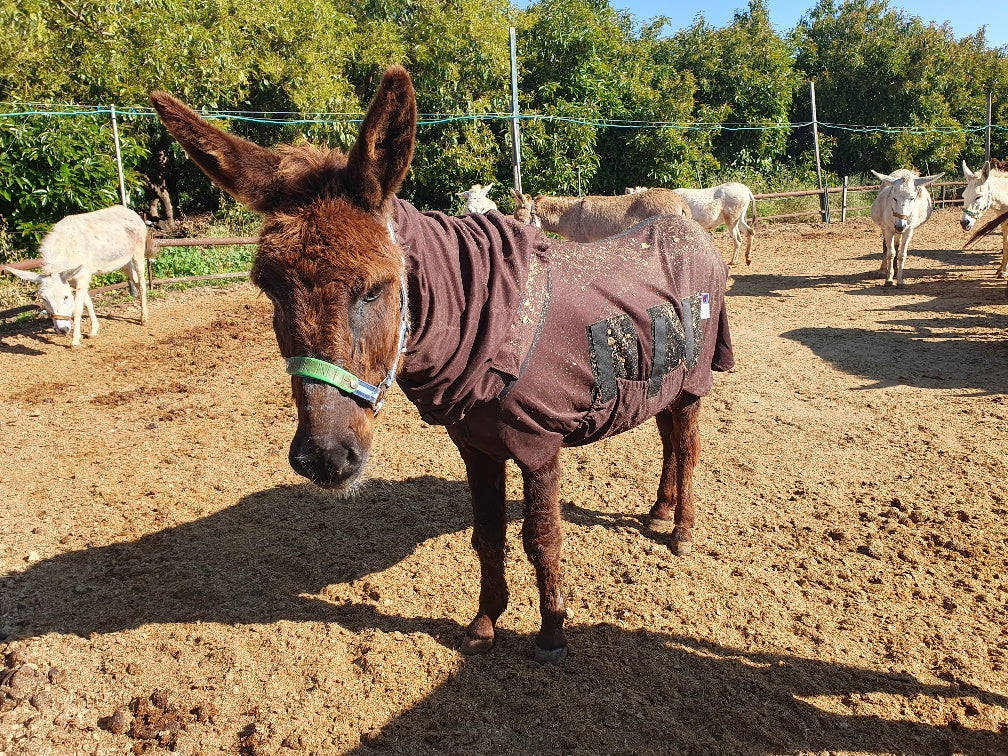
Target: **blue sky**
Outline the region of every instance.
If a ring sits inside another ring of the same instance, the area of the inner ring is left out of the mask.
[[[956,3],[949,0],[929,0],[910,2],[889,1],[890,8],[901,8],[910,16],[918,16],[925,22],[950,23],[956,38],[972,34],[985,24],[988,43],[992,48],[1008,45],[1008,4],[1000,0],[989,2],[966,2]],[[697,15],[702,13],[708,24],[719,27],[730,23],[736,10],[748,9],[748,0],[610,0],[610,5],[617,9],[630,11],[640,22],[664,14],[672,19],[672,23],[665,32],[672,35],[677,29],[690,26]],[[801,16],[817,4],[817,0],[769,0],[768,5],[772,24],[779,33],[787,32],[796,25]]]

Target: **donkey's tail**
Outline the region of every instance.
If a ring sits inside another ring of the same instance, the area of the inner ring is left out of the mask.
[[[149,225],[146,230],[145,247],[145,258],[150,259],[156,258],[159,251],[158,247],[154,243],[154,227]]]
[[[750,205],[752,212],[752,218],[751,227],[754,232],[758,229],[759,225],[759,219],[754,195],[750,190]]]
[[[977,229],[967,241],[963,244],[963,249],[965,249],[978,239],[991,233],[999,226],[1008,221],[1008,210]]]

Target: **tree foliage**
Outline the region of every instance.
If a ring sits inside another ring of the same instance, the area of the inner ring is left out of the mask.
[[[0,0],[0,96],[9,111],[24,111],[27,103],[117,105],[127,178],[132,195],[158,170],[184,213],[216,208],[220,198],[145,109],[150,89],[168,89],[197,108],[310,117],[281,127],[251,118],[220,123],[266,145],[305,139],[346,148],[386,65],[401,62],[413,75],[423,122],[404,194],[422,207],[453,208],[456,191],[473,183],[511,183],[510,98],[508,26],[517,26],[524,188],[535,192],[614,193],[629,185],[691,185],[744,177],[761,187],[778,175],[800,180],[813,174],[809,128],[780,126],[809,121],[809,81],[815,82],[820,122],[887,127],[876,131],[824,125],[821,146],[825,167],[835,176],[906,166],[955,172],[962,158],[975,165],[983,157],[983,133],[972,129],[986,122],[987,94],[993,93],[995,124],[1008,120],[1008,50],[989,48],[984,31],[958,40],[947,26],[929,25],[881,0],[818,0],[791,32],[781,35],[770,24],[767,0],[752,0],[721,28],[700,17],[671,35],[667,17],[639,20],[604,0],[538,0],[520,11],[507,0],[280,0],[266,5],[234,0]],[[0,118],[0,218],[16,245],[30,252],[44,228],[63,215],[118,201],[108,121],[94,116]],[[1008,132],[996,130],[993,155],[1006,156]],[[494,197],[507,207],[506,192]]]
[[[786,154],[788,130],[773,127],[789,123],[793,94],[804,78],[794,68],[793,51],[789,42],[780,38],[771,26],[768,9],[764,0],[750,0],[748,10],[735,13],[733,22],[722,28],[713,28],[701,17],[670,40],[667,52],[669,64],[676,69],[691,71],[697,82],[693,119],[724,124],[713,140],[711,150],[716,161],[715,168],[770,170]],[[738,129],[744,126],[757,128]]]
[[[958,41],[948,26],[925,25],[921,20],[889,6],[887,0],[821,0],[797,25],[791,37],[797,52],[796,65],[808,79],[815,81],[819,118],[825,121],[889,127],[875,131],[834,130],[830,166],[838,174],[912,166],[925,170],[954,172],[961,157],[979,158],[983,153],[982,139],[963,133],[962,128],[986,123],[986,96],[989,91],[1000,101],[1005,100],[1008,65],[1004,53],[987,49],[982,32]]]
[[[54,221],[66,215],[120,203],[120,195],[111,124],[107,116],[83,116],[71,122],[40,115],[16,120],[0,119],[0,188],[0,217],[4,218],[7,231],[34,248]],[[134,140],[124,136],[121,140],[121,149],[125,163],[136,163],[143,155],[143,148]],[[127,192],[135,196],[142,192],[140,176],[131,169],[124,176]]]

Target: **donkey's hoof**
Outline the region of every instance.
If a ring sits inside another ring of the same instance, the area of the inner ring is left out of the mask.
[[[673,520],[650,517],[647,524],[650,531],[657,533],[670,534],[674,532],[675,524]]]
[[[687,556],[693,551],[693,541],[674,540],[672,547],[673,553],[677,556]]]
[[[493,623],[487,615],[480,615],[467,627],[460,651],[467,655],[482,654],[487,652],[494,646],[495,634]]]
[[[461,653],[468,655],[473,655],[484,654],[491,650],[494,644],[494,637],[487,638],[471,636],[467,633],[460,648]]]
[[[546,665],[559,665],[566,659],[567,653],[567,647],[563,646],[559,648],[550,650],[544,649],[536,645],[534,651],[534,661],[539,664]]]
[[[891,280],[886,280],[883,285],[886,287],[888,287],[893,286],[894,282]]]

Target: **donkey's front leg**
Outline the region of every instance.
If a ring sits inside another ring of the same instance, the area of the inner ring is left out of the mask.
[[[484,653],[492,647],[495,635],[494,624],[507,606],[509,596],[504,571],[507,514],[505,496],[505,464],[477,451],[459,446],[465,464],[472,500],[474,526],[472,544],[480,560],[481,579],[478,614],[467,628],[461,649],[463,653]]]
[[[898,234],[884,235],[883,254],[883,266],[882,271],[885,278],[884,286],[889,286],[893,285],[894,272],[898,243]]]
[[[1008,278],[1008,221],[1000,226],[1000,228],[1002,235],[1002,257],[1000,265],[996,272],[996,276],[1000,278]]]
[[[89,300],[89,294],[86,286],[74,290],[74,304],[72,316],[72,335],[71,346],[79,346],[81,343],[81,325],[82,315],[86,304]],[[92,317],[91,329],[94,331],[96,320],[89,311],[89,317]],[[90,335],[95,336],[94,332]]]
[[[522,528],[523,546],[535,569],[540,600],[541,626],[536,643],[534,659],[540,663],[555,665],[566,658],[567,644],[563,629],[566,612],[562,591],[562,573],[560,564],[563,542],[563,530],[558,496],[560,466],[558,453],[544,466],[534,471],[522,469],[524,488],[524,520]]]
[[[904,272],[905,264],[913,232],[913,228],[908,228],[901,236],[895,262],[896,266],[896,286],[900,288],[904,287]]]
[[[99,329],[99,322],[94,309],[93,301],[88,290],[85,295],[84,306],[89,318],[90,324],[90,337],[93,338],[97,336]]]
[[[673,552],[679,555],[691,553],[693,542],[692,530],[695,523],[695,506],[693,494],[693,473],[700,456],[699,422],[701,401],[699,397],[682,394],[675,403],[658,414],[656,420],[663,445],[663,464],[656,501],[650,512],[650,529],[656,532],[666,533],[671,532]]]

